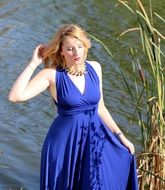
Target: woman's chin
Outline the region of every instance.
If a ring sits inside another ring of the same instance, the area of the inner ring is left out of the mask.
[[[84,63],[82,59],[81,60],[74,62],[78,65],[80,65]]]

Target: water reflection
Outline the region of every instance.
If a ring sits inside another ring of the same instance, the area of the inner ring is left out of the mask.
[[[138,147],[139,141],[137,135],[139,131],[138,127],[134,124],[129,124],[129,115],[133,112],[130,98],[122,80],[120,73],[120,67],[127,74],[131,76],[131,66],[127,65],[130,58],[125,52],[127,49],[126,41],[116,41],[117,36],[128,27],[135,24],[131,15],[128,11],[121,8],[115,7],[116,1],[96,1],[62,0],[45,0],[35,1],[29,0],[25,1],[21,0],[7,0],[5,1],[0,1],[0,43],[1,41],[0,52],[1,71],[0,80],[1,103],[0,110],[1,115],[0,126],[0,137],[1,141],[0,146],[0,189],[4,190],[9,189],[17,190],[23,187],[28,190],[35,190],[39,189],[39,176],[40,154],[43,141],[46,133],[56,113],[56,109],[52,104],[47,92],[46,92],[27,102],[20,104],[13,104],[8,102],[7,95],[12,83],[25,66],[30,58],[33,50],[35,46],[41,43],[46,43],[62,23],[73,22],[81,25],[89,32],[98,37],[106,43],[113,53],[115,58],[111,58],[98,43],[92,41],[93,46],[90,52],[89,59],[93,59],[99,61],[102,65],[103,69],[104,89],[104,94],[106,103],[114,118],[129,137]],[[161,15],[164,13],[164,2],[159,0],[153,4]]]

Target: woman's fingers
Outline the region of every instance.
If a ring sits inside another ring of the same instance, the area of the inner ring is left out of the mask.
[[[38,49],[38,57],[43,58],[44,57],[44,53],[47,47],[45,46],[47,45],[40,45]]]
[[[42,57],[40,55],[40,51],[42,50],[40,50],[42,47],[42,45],[38,45],[35,49],[33,53],[32,62],[38,66],[38,65],[42,63]]]

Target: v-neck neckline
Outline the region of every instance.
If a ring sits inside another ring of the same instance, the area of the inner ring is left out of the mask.
[[[87,73],[84,74],[84,81],[85,79],[84,84],[84,88],[82,93],[77,86],[70,77],[66,72],[66,74],[67,78],[71,81],[70,82],[72,85],[78,92],[81,96],[85,96],[87,84],[86,85],[87,81],[86,78],[87,76],[86,77]]]

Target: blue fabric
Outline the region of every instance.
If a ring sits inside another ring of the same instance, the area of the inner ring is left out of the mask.
[[[83,95],[72,81],[64,70],[56,72],[57,101],[56,103],[58,111],[58,115],[53,122],[49,130],[44,143],[42,151],[41,164],[41,169],[40,190],[138,190],[137,184],[136,165],[134,156],[120,142],[107,126],[106,127],[98,114],[97,110],[100,97],[99,84],[99,79],[96,73],[90,64],[86,62],[87,72],[85,75],[85,89]]]

